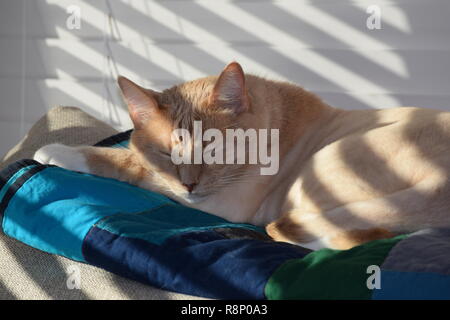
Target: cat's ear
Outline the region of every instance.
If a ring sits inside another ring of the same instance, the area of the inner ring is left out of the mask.
[[[131,119],[136,127],[139,127],[143,125],[155,115],[159,113],[159,109],[158,104],[154,96],[156,93],[150,90],[142,88],[130,80],[122,76],[118,76],[118,84],[122,92],[125,101],[128,106],[129,112]]]
[[[232,62],[226,66],[218,78],[212,92],[210,99],[210,103],[220,108],[224,108],[232,111],[236,114],[248,111],[249,107],[249,100],[245,84],[245,76],[242,68],[238,62]]]

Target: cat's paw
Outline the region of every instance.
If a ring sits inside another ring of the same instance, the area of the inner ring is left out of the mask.
[[[89,168],[87,164],[85,156],[79,148],[66,146],[61,144],[51,144],[43,147],[36,151],[34,155],[33,159],[43,164],[49,164],[54,165],[70,170],[82,172],[89,173]]]

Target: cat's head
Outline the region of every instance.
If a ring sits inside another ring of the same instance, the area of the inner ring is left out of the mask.
[[[128,107],[131,119],[134,125],[134,130],[131,137],[130,146],[140,157],[144,164],[153,174],[159,186],[164,188],[169,193],[188,202],[198,202],[226,187],[237,180],[244,179],[246,174],[245,165],[239,164],[174,164],[171,157],[173,148],[184,142],[182,137],[177,137],[172,134],[175,129],[186,129],[193,136],[194,121],[201,121],[203,132],[212,128],[220,130],[225,138],[226,128],[239,128],[246,129],[255,126],[251,110],[251,100],[246,87],[246,79],[241,67],[237,62],[228,64],[218,77],[209,77],[187,82],[159,92],[142,88],[126,78],[120,77],[119,84]],[[208,144],[203,141],[203,151]]]

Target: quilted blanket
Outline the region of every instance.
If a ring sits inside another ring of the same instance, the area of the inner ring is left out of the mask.
[[[12,164],[0,173],[0,216],[2,229],[5,234],[37,249],[94,265],[125,277],[164,289],[199,296],[223,299],[450,299],[450,229],[430,229],[389,239],[373,241],[346,251],[326,249],[314,251],[291,244],[272,241],[261,228],[247,224],[236,224],[206,213],[182,206],[166,197],[116,180],[75,172],[25,159]],[[126,147],[128,132],[103,141],[99,145],[113,145]]]

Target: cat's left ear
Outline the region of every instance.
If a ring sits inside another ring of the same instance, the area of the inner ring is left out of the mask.
[[[230,110],[237,114],[248,111],[249,109],[249,100],[245,83],[245,76],[242,68],[238,62],[232,62],[226,66],[218,78],[210,98],[210,103],[218,107]]]

